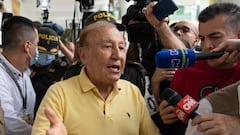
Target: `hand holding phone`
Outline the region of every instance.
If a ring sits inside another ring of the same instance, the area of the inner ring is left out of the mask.
[[[175,5],[174,1],[170,0],[159,0],[157,4],[153,7],[153,13],[156,17],[157,19],[161,21],[163,19],[171,14],[173,14],[178,8],[176,4]]]

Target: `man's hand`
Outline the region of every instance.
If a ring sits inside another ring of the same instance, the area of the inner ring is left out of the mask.
[[[218,45],[217,47],[212,50],[213,52],[224,51],[231,52],[235,50],[239,50],[240,52],[240,39],[227,39],[227,40]]]
[[[240,60],[240,39],[227,39],[227,40],[221,43],[215,48],[212,50],[211,51],[211,52],[215,52],[224,51],[225,53],[225,54],[216,60],[207,60],[210,61],[215,61],[210,63],[217,66],[217,64],[213,64],[215,63],[219,63],[218,64],[219,67],[221,67],[221,65],[219,65],[220,64],[224,64],[222,65],[229,64],[234,64],[239,62]]]
[[[146,18],[151,25],[156,28],[157,27],[160,25],[162,24],[160,23],[167,22],[168,22],[168,18],[166,18],[160,21],[157,19],[153,13],[153,8],[157,3],[155,0],[154,2],[150,2],[147,6],[142,9],[142,11],[145,15]]]
[[[197,130],[200,132],[203,132],[204,135],[239,135],[240,131],[240,116],[232,116],[221,114],[214,113],[212,114],[208,114],[200,115],[196,117],[193,119],[191,124],[194,126],[197,126]]]
[[[49,107],[46,107],[44,111],[47,118],[49,119],[50,123],[50,128],[46,131],[46,135],[67,135],[67,133],[66,129],[64,125],[57,117],[54,111]]]
[[[165,100],[164,100],[160,103],[159,108],[159,110],[161,118],[165,125],[166,124],[172,124],[176,122],[177,120],[178,122],[178,120],[177,116],[173,113],[174,109],[174,107],[168,104],[169,103]]]
[[[176,69],[166,69],[156,68],[154,73],[151,79],[151,84],[152,92],[154,96],[158,103],[160,103],[160,85],[161,81],[168,79],[173,78],[176,71]]]
[[[210,62],[208,64],[212,67],[218,67],[216,66],[220,67],[225,66],[227,65],[225,64],[232,65],[239,62],[240,60],[240,51],[236,50],[235,50],[231,52],[225,52],[220,58],[214,59],[210,60],[212,59],[206,60]]]

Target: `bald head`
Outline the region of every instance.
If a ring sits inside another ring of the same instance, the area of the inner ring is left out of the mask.
[[[198,28],[196,24],[192,22],[184,20],[182,21],[180,21],[175,24],[172,29],[173,29],[174,33],[178,36],[188,41],[191,47],[192,50],[198,42],[199,40],[198,36],[199,34]]]
[[[87,40],[89,35],[94,32],[96,32],[97,29],[104,27],[109,27],[117,29],[116,25],[113,24],[106,21],[98,21],[98,22],[91,24],[87,26],[81,31],[80,35],[79,46],[81,47],[86,45],[87,44],[86,40]]]

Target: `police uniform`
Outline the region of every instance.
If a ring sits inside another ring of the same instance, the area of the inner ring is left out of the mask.
[[[61,80],[61,78],[67,69],[69,65],[66,61],[61,61],[57,59],[58,43],[58,36],[56,32],[50,28],[45,27],[41,27],[38,31],[39,35],[39,42],[38,47],[39,53],[46,53],[51,54],[55,56],[55,59],[49,64],[45,65],[41,65],[40,59],[36,64],[31,67],[33,71],[32,78],[31,77],[32,82],[36,95],[35,113],[36,113],[39,105],[40,105],[41,101],[45,94],[49,86],[56,82]]]

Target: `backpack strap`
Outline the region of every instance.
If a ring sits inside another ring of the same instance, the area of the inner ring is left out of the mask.
[[[122,77],[121,78],[129,81],[136,85],[140,90],[146,102],[146,104],[150,114],[151,115],[158,113],[158,105],[154,97],[151,92],[150,81],[149,76],[146,69],[144,67],[141,63],[135,62],[127,61],[125,67],[124,73]]]

